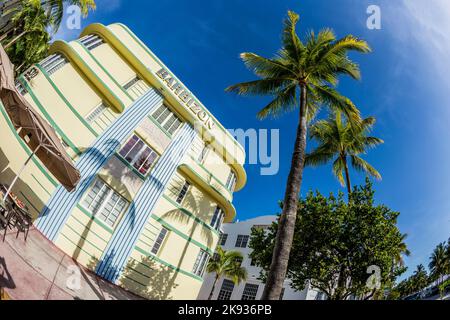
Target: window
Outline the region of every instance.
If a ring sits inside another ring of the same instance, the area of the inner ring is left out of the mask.
[[[219,230],[222,224],[224,217],[224,213],[222,209],[218,206],[217,206],[214,213],[210,224],[215,230]]]
[[[258,292],[259,286],[260,285],[254,284],[248,284],[248,282],[245,286],[241,300],[255,300]]]
[[[203,162],[208,154],[208,153],[210,149],[210,147],[208,146],[204,146],[198,157],[198,159],[197,159],[199,163],[203,163]]]
[[[248,235],[238,235],[236,242],[235,247],[242,248],[246,248],[248,243],[249,237]]]
[[[169,109],[164,105],[161,105],[152,115],[153,118],[172,136],[181,125],[182,123],[180,119]]]
[[[233,282],[227,279],[224,279],[222,285],[221,289],[218,296],[218,300],[230,300],[231,296],[235,286]]]
[[[60,69],[65,65],[69,62],[68,61],[63,55],[59,54],[54,54],[52,55],[51,55],[45,59],[40,63],[43,69],[50,75],[51,75]]]
[[[15,83],[16,88],[19,93],[23,96],[28,93],[27,89],[25,87],[20,81],[16,80]]]
[[[103,113],[107,108],[107,106],[103,103],[102,103],[94,109],[86,118],[86,121],[91,124],[92,123],[102,115]]]
[[[222,233],[219,240],[220,245],[223,246],[225,245],[228,238],[228,234],[224,234]]]
[[[90,211],[93,215],[97,217],[106,223],[110,227],[114,226],[119,216],[125,209],[129,204],[127,200],[126,200],[100,179],[96,179],[93,185],[89,191],[83,202],[83,206]]]
[[[89,35],[80,39],[80,42],[90,51],[105,43],[103,39],[97,35]]]
[[[250,262],[250,266],[256,266],[256,264],[253,258],[252,260],[251,258]]]
[[[212,258],[213,261],[218,261],[219,259],[219,254],[216,252],[215,252]]]
[[[130,139],[120,151],[119,154],[139,172],[140,174],[145,175],[148,173],[152,165],[156,160],[158,156],[157,153],[136,135],[133,135]]]
[[[165,228],[163,227],[155,242],[151,251],[152,253],[156,255],[159,251],[169,231]]]
[[[241,257],[236,257],[235,261],[236,263],[239,267],[242,266],[243,260],[243,258]]]
[[[200,248],[200,252],[198,256],[194,265],[193,272],[196,275],[202,277],[204,273],[209,257],[209,255],[205,250],[201,249]]]
[[[124,89],[127,90],[129,90],[134,85],[141,80],[140,79],[140,78],[136,76],[135,78],[134,78],[130,81],[124,85]]]
[[[185,181],[185,182],[179,193],[177,197],[176,202],[181,205],[186,196],[190,186],[190,183],[187,181]]]
[[[229,190],[234,191],[234,190],[236,183],[236,177],[235,173],[231,170],[227,180],[226,186]]]

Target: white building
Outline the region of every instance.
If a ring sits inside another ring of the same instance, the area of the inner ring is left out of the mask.
[[[249,255],[252,251],[248,246],[252,227],[267,228],[278,218],[275,216],[263,216],[240,222],[223,224],[223,233],[219,243],[226,251],[232,250],[241,252],[244,258],[241,266],[246,267],[248,274],[247,282],[242,282],[239,286],[235,286],[232,281],[222,278],[217,282],[213,296],[213,300],[259,300],[263,294],[264,288],[264,284],[258,279],[260,274],[261,269],[253,265]],[[300,292],[292,289],[288,280],[285,283],[282,296],[282,300],[309,300],[322,299],[322,295],[315,290],[307,289]],[[209,274],[205,276],[205,280],[198,296],[198,300],[207,300],[212,289],[214,278],[214,274]]]

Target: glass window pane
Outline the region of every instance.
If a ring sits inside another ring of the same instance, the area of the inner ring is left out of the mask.
[[[138,138],[135,134],[127,143],[122,149],[122,150],[118,153],[125,158],[133,147],[135,146],[138,141]]]
[[[139,139],[139,140],[131,150],[125,158],[128,162],[133,163],[134,160],[141,151],[144,145],[144,143],[143,141]]]

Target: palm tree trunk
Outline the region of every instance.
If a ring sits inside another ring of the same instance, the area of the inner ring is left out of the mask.
[[[208,298],[208,300],[212,300],[213,295],[215,290],[216,285],[219,278],[219,276],[217,273],[213,284],[213,285],[212,289]]]
[[[342,158],[345,165],[345,169],[346,181],[347,189],[349,197],[352,192],[352,190],[350,178],[348,165],[347,161],[347,157],[344,155],[343,154]]]
[[[299,194],[303,177],[303,172],[305,160],[305,156],[307,133],[307,91],[305,85],[300,85],[300,116],[290,171],[287,183],[282,214],[279,220],[278,229],[273,252],[272,262],[266,283],[264,292],[261,299],[264,300],[279,300],[287,273],[288,263],[294,235],[298,206]]]

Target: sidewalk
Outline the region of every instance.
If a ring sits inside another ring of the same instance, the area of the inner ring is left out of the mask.
[[[4,290],[11,300],[130,300],[143,299],[103,280],[79,265],[57,248],[36,229],[31,229],[26,243],[22,233],[17,240],[14,231],[8,234],[4,243],[0,241],[0,285]],[[77,266],[81,274],[81,289],[73,291],[66,286],[67,280],[73,273],[73,266]]]

